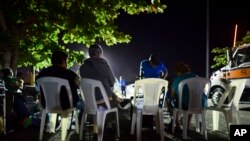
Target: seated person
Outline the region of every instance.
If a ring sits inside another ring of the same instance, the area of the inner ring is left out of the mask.
[[[52,54],[51,59],[52,65],[48,67],[41,70],[36,77],[36,80],[40,78],[49,76],[53,77],[57,77],[68,80],[72,93],[73,107],[78,108],[80,113],[83,112],[84,105],[79,93],[78,92],[79,87],[80,83],[80,77],[73,71],[69,69],[67,69],[67,61],[68,55],[65,53],[61,51],[54,51]],[[61,90],[60,97],[62,109],[65,110],[71,107],[70,106],[68,95],[66,90],[65,87],[62,87]],[[45,99],[43,94],[41,93],[40,93],[41,103],[44,108],[45,106]],[[36,89],[39,90],[39,89],[36,84]],[[50,121],[49,116],[47,120]],[[49,128],[45,130],[50,130]],[[82,114],[77,114],[80,115]]]
[[[17,82],[20,90],[22,91],[24,87],[24,85],[23,74],[20,72],[18,72],[16,76]]]
[[[42,77],[44,77],[49,76],[62,78],[68,80],[71,88],[73,101],[73,106],[76,107],[77,103],[80,102],[80,97],[78,91],[80,82],[80,78],[76,73],[71,70],[67,69],[67,61],[68,55],[65,53],[61,51],[56,51],[52,53],[51,62],[52,62],[52,66],[49,67],[41,70],[36,77],[36,80]],[[62,105],[62,109],[67,109],[70,107],[68,97],[66,91],[65,92],[62,88],[61,95]],[[44,107],[45,104],[45,100],[42,94],[41,95],[41,102]]]
[[[103,57],[103,51],[100,45],[96,44],[90,47],[88,51],[89,53],[90,58],[87,58],[84,62],[80,67],[79,71],[82,78],[89,78],[99,80],[101,81],[110,99],[111,107],[116,107],[118,103],[117,99],[120,101],[124,101],[122,100],[117,98],[117,96],[113,91],[115,80],[115,78],[110,66],[108,62]],[[101,95],[100,92],[97,91],[96,99],[99,106],[107,107],[105,105]],[[129,103],[129,101],[126,101],[126,103]]]
[[[127,101],[126,99],[125,101],[122,100],[117,98],[116,94],[113,91],[114,84],[115,82],[115,78],[110,66],[108,62],[103,57],[103,51],[101,46],[97,44],[93,44],[95,45],[90,46],[89,50],[88,50],[90,58],[87,58],[84,62],[80,67],[79,71],[82,78],[87,78],[99,80],[101,81],[105,89],[110,100],[110,102],[111,108],[119,106],[117,105],[119,102],[120,101],[124,101],[122,102],[123,103],[128,103],[131,101],[129,100]],[[107,108],[105,104],[99,89],[99,91],[98,91],[97,89],[96,94],[96,100],[99,108]],[[108,125],[109,128],[111,125],[111,120]],[[121,105],[125,105],[127,104],[119,104]]]
[[[199,76],[191,72],[190,67],[186,64],[182,63],[178,63],[175,69],[176,76],[177,76],[174,80],[171,86],[171,98],[174,99],[174,105],[177,109],[178,107],[178,96],[179,94],[178,87],[181,81],[185,80],[186,79],[194,77],[198,77]],[[182,98],[182,108],[186,110],[188,109],[189,97],[188,90],[186,86],[186,90],[184,87],[184,90]],[[202,99],[202,103],[203,107],[206,107],[206,103],[207,99],[206,95],[204,94]],[[176,131],[181,130],[181,128],[179,120],[176,120]],[[188,118],[188,127],[189,127],[192,116],[192,114],[190,114]],[[178,118],[178,114],[177,112],[177,116]]]
[[[25,105],[25,101],[22,95],[21,94],[21,88],[17,80],[13,75],[12,69],[8,68],[6,68],[1,71],[3,75],[2,78],[4,82],[6,90],[6,109],[7,119],[13,120],[13,121],[11,121],[7,122],[7,127],[9,122],[10,125],[11,124],[14,122],[14,115],[13,115],[12,111],[13,109],[14,113],[17,117],[19,122],[22,126],[26,128],[27,127],[31,124],[31,118],[30,114],[27,109]],[[8,127],[10,128],[15,128],[13,127]],[[14,126],[16,125],[11,125]]]

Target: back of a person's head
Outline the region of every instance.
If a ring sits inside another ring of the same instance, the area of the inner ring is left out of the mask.
[[[61,51],[54,51],[52,54],[51,61],[53,65],[59,65],[63,63],[63,62],[67,60],[68,56],[67,54]]]
[[[160,61],[158,55],[156,53],[152,53],[150,56],[149,60],[151,61],[153,65],[158,65]]]
[[[88,50],[89,56],[92,57],[98,57],[103,53],[102,48],[99,44],[94,44],[93,46],[92,44]]]
[[[10,68],[5,68],[1,70],[1,71],[4,77],[5,76],[12,76],[12,69]]]
[[[175,69],[175,72],[178,73],[182,74],[190,72],[191,70],[189,66],[190,65],[188,65],[184,63],[178,63]]]

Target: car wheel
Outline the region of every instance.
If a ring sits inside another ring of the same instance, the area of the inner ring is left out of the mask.
[[[222,88],[215,88],[211,93],[211,98],[212,102],[214,105],[215,107],[217,105],[219,101],[225,90]]]

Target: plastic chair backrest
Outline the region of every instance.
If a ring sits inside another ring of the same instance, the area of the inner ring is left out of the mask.
[[[40,93],[41,94],[43,93],[43,95],[45,99],[45,107],[41,106],[41,107],[49,112],[53,112],[57,113],[61,111],[64,111],[61,106],[60,93],[62,87],[65,87],[67,92],[70,104],[70,108],[73,108],[72,94],[70,86],[68,80],[56,77],[42,77],[38,79],[37,79],[36,83],[37,82]],[[40,103],[42,106],[41,102],[41,97],[40,99]],[[42,93],[41,92],[42,90]]]
[[[245,87],[246,81],[246,79],[238,79],[236,80],[232,80],[229,85],[229,86],[225,91],[220,99],[218,103],[217,108],[228,107],[232,109],[237,110],[239,109],[239,102],[242,94]],[[228,104],[225,104],[226,98],[230,99],[229,100]]]
[[[211,84],[209,79],[201,77],[192,77],[194,78],[189,78],[184,80],[180,82],[178,89],[179,89],[179,102],[180,100],[178,107],[182,109],[182,96],[184,87],[187,86],[189,93],[189,100],[188,111],[192,111],[194,113],[201,113],[203,109],[202,108],[202,100],[203,94],[206,94],[208,96],[210,90],[210,86]]]
[[[105,89],[101,81],[100,80],[96,80],[88,78],[81,78],[80,87],[81,90],[83,95],[81,96],[85,98],[85,107],[86,111],[89,111],[86,113],[91,113],[93,114],[97,112],[97,105],[95,95],[95,89],[98,88],[100,89],[102,96],[106,105],[108,109],[112,109],[111,108],[107,94]]]
[[[146,113],[150,114],[151,113],[156,114],[159,107],[159,103],[160,97],[162,93],[162,88],[165,88],[165,93],[167,92],[168,88],[168,81],[163,79],[157,78],[146,78],[144,79],[137,80],[135,81],[134,94],[134,99],[135,101],[137,96],[138,97],[140,92],[142,92],[143,96],[143,113],[148,114]]]

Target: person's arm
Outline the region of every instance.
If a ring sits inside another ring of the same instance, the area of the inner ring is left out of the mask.
[[[21,90],[23,90],[24,82],[24,80],[20,79],[18,81],[18,85]]]
[[[162,78],[165,79],[166,79],[167,75],[168,75],[168,71],[165,65],[165,64],[162,63]]]
[[[161,77],[162,79],[166,79],[167,75],[168,75],[168,71],[164,72],[162,72],[162,76]]]
[[[171,98],[174,99],[176,98],[176,92],[178,88],[178,84],[177,84],[176,80],[174,80],[171,86],[171,91],[170,95],[171,93]]]
[[[115,78],[110,66],[108,64],[107,70],[108,68],[107,72],[108,70],[108,80],[110,84],[109,83],[110,87],[114,87],[115,79]]]

